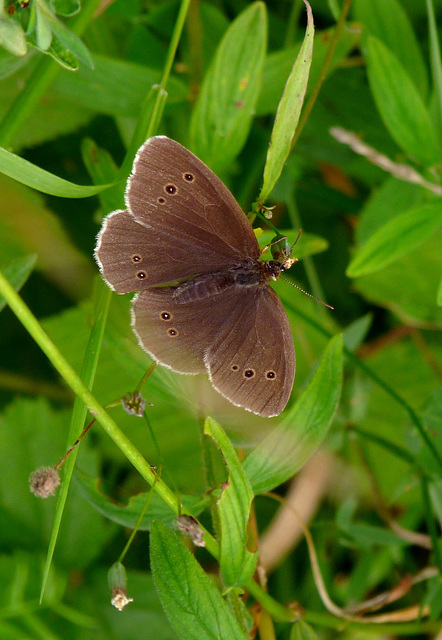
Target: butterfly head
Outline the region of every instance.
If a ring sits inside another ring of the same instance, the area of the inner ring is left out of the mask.
[[[279,266],[279,272],[289,270],[298,259],[291,256],[294,247],[296,242],[291,246],[286,236],[277,235],[270,244],[270,247],[273,259]]]

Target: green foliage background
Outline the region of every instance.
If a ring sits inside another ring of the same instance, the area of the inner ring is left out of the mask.
[[[56,371],[29,333],[32,321],[22,317],[22,325],[0,295],[0,637],[86,639],[245,638],[252,621],[238,595],[237,586],[245,588],[277,621],[271,632],[260,619],[260,638],[364,637],[436,634],[441,610],[442,433],[441,354],[441,201],[442,79],[437,16],[442,14],[442,1],[355,0],[343,3],[311,0],[316,30],[307,93],[293,149],[266,204],[274,207],[272,222],[293,241],[302,226],[303,234],[296,251],[301,260],[287,277],[335,307],[333,313],[281,282],[275,284],[292,322],[298,370],[291,402],[283,415],[269,422],[231,406],[212,390],[205,376],[185,377],[159,367],[145,386],[148,422],[112,408],[113,423],[95,425],[80,449],[72,479],[69,467],[64,483],[67,499],[60,527],[54,525],[55,499],[41,502],[29,493],[28,476],[38,466],[55,465],[91,417],[68,386],[73,377],[67,369]],[[276,111],[305,34],[305,8],[302,2],[191,2],[174,60],[168,57],[186,2],[118,0],[103,7],[97,0],[33,0],[29,3],[0,2],[0,262],[0,267],[61,353],[104,407],[135,388],[151,362],[136,343],[129,326],[130,296],[111,296],[99,278],[93,251],[102,216],[121,206],[125,181],[136,149],[149,134],[164,133],[192,149],[219,174],[247,212],[259,195]],[[251,538],[260,536],[273,521],[279,504],[259,494],[272,489],[286,496],[293,475],[310,478],[313,513],[308,521],[328,594],[343,609],[395,588],[405,576],[422,576],[383,613],[400,609],[398,618],[368,623],[347,622],[324,607],[312,576],[306,542],[301,542],[269,572],[268,595],[251,584],[255,556],[246,551],[245,528],[253,495]],[[224,585],[233,588],[224,600],[170,528],[179,502],[214,535],[196,557],[206,571],[215,571],[213,556],[219,558]],[[128,575],[128,593],[136,601],[120,614],[111,607],[106,573],[118,557],[146,501],[150,501],[139,532],[124,561]],[[356,134],[371,150],[338,142],[330,130],[337,127]],[[286,602],[300,603],[308,623],[288,625]],[[150,465],[163,468],[154,495],[149,495]],[[58,533],[53,561],[45,566],[49,539]],[[297,120],[285,123],[283,134],[292,138]],[[228,477],[231,483],[218,504],[220,485]],[[237,535],[228,529],[229,518],[241,523]],[[45,575],[44,604],[37,604]],[[55,353],[49,358],[56,367],[62,362]],[[79,386],[74,393],[88,402]],[[351,5],[346,21],[339,17]]]

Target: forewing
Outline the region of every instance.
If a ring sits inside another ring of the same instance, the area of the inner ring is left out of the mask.
[[[202,161],[180,144],[164,136],[158,136],[149,139],[138,151],[126,193],[127,207],[137,221],[152,229],[166,234],[171,256],[184,244],[188,253],[199,258],[199,274],[223,268],[238,259],[259,258],[260,250],[250,223],[233,196],[224,184]]]
[[[209,270],[215,270],[221,266],[212,252],[200,248],[196,252],[189,250],[186,239],[177,233],[173,239],[163,231],[147,227],[135,220],[128,210],[115,211],[104,219],[102,228],[98,236],[95,252],[95,256],[103,277],[111,288],[120,293],[140,291],[149,287],[169,283],[201,273],[210,264]]]
[[[272,417],[282,412],[289,399],[293,384],[295,372],[295,355],[290,325],[284,309],[277,295],[269,285],[244,288],[239,297],[233,314],[226,318],[218,334],[206,353],[204,360],[213,386],[231,402],[263,417]]]

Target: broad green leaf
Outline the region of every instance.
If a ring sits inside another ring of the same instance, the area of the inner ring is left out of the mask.
[[[423,244],[380,270],[358,278],[353,281],[353,288],[366,299],[377,305],[392,310],[404,323],[420,327],[438,328],[442,327],[442,309],[436,303],[442,265],[441,255],[442,229],[428,237]]]
[[[216,172],[225,171],[240,152],[248,135],[261,85],[261,78],[266,46],[267,27],[266,10],[264,2],[255,2],[239,15],[225,34],[205,78],[196,104],[192,114],[190,136],[192,150]]]
[[[122,526],[132,528],[134,527],[150,493],[142,493],[131,497],[126,505],[117,504],[100,491],[100,480],[88,476],[77,469],[75,479],[78,483],[82,492],[90,504],[105,517]],[[172,525],[176,517],[168,505],[154,493],[150,499],[149,507],[139,527],[142,530],[149,530],[153,520],[159,520],[165,524]],[[187,495],[180,495],[180,499],[183,505],[195,518],[207,506],[208,501],[197,496]]]
[[[269,491],[291,477],[302,467],[318,448],[326,434],[338,405],[341,391],[343,370],[342,359],[343,336],[339,334],[333,337],[326,348],[317,368],[308,385],[291,410],[289,410],[278,426],[272,430],[246,458],[243,465],[255,494]]]
[[[346,272],[349,277],[358,277],[372,273],[386,266],[419,246],[442,225],[442,202],[438,200],[407,211],[397,216],[373,234],[365,244],[357,251]]]
[[[75,184],[58,177],[46,171],[26,160],[0,147],[0,172],[1,172],[19,182],[44,193],[60,197],[73,198],[83,198],[95,195],[111,186],[110,184],[103,185],[85,186]]]
[[[426,166],[431,166],[439,161],[438,137],[427,109],[410,77],[395,55],[377,38],[370,36],[367,40],[367,70],[370,86],[379,112],[391,136],[402,149],[406,153],[412,158]]]
[[[32,255],[29,255],[18,258],[2,269],[2,273],[13,286],[15,290],[19,291],[33,270],[36,260],[35,254]],[[5,307],[6,303],[3,297],[0,296],[0,311]]]
[[[285,162],[291,150],[291,145],[299,119],[307,87],[313,51],[314,29],[312,12],[309,4],[305,0],[307,8],[307,27],[303,43],[286,84],[282,97],[277,110],[264,170],[263,186],[259,195],[258,201],[263,203],[267,199],[280,175]]]
[[[352,11],[355,19],[363,24],[363,36],[371,35],[377,37],[395,55],[406,70],[422,97],[426,98],[428,90],[428,75],[426,66],[409,18],[399,0],[355,0],[352,5]]]
[[[150,550],[151,566],[155,584],[160,600],[169,619],[179,636],[185,640],[247,640],[227,605],[216,588],[184,544],[173,532],[160,522],[153,522],[151,527]]]
[[[242,586],[252,577],[256,568],[258,554],[249,552],[246,547],[247,543],[247,528],[253,496],[250,484],[233,447],[225,433],[213,419],[207,418],[205,425],[204,432],[214,440],[222,455],[227,468],[228,476],[227,482],[223,485],[220,497],[217,502],[217,507],[221,531],[220,554],[220,566],[222,578],[226,587]]]
[[[437,302],[438,306],[442,306],[442,277],[441,277],[438,288],[437,293]]]

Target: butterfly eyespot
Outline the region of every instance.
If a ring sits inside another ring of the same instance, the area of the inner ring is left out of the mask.
[[[231,370],[234,371],[238,371],[239,367],[239,366],[235,364],[231,366]]]
[[[184,180],[188,182],[193,182],[195,180],[195,176],[193,174],[189,173],[184,173],[183,176]]]
[[[166,203],[166,199],[162,197],[159,197],[157,200],[158,204],[163,205]]]
[[[172,315],[168,312],[164,311],[160,313],[160,315],[161,319],[165,321],[169,321],[172,319]]]
[[[136,277],[141,280],[145,279],[147,276],[146,272],[144,271],[140,271],[136,273]]]
[[[134,263],[138,263],[142,261],[142,257],[140,255],[136,254],[131,257],[133,258],[131,258]]]
[[[177,330],[172,328],[168,330],[167,333],[169,336],[170,337],[177,337],[179,335]]]
[[[255,371],[252,369],[246,369],[243,374],[244,377],[250,379],[254,377],[255,375]]]
[[[276,372],[273,370],[268,370],[265,375],[268,380],[272,380],[276,379]]]
[[[165,192],[169,194],[170,195],[176,195],[178,191],[176,186],[172,184],[169,184],[164,187]]]

